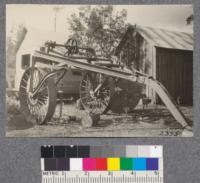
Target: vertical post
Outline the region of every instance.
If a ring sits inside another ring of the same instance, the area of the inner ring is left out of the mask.
[[[58,93],[60,96],[59,95],[60,99],[60,107],[59,116],[59,120],[63,119],[62,118],[63,104],[63,91],[61,90],[59,90]]]
[[[33,92],[33,81],[34,73],[35,61],[35,57],[34,56],[30,56],[31,70],[30,84],[30,87],[29,91],[32,92]]]
[[[151,44],[152,48],[152,75],[154,79],[157,79],[156,72],[157,72],[156,69],[156,48],[152,45]],[[152,94],[152,100],[153,98],[152,103],[155,104],[157,103],[157,96],[155,91],[153,90],[151,90]]]
[[[54,18],[54,30],[56,33],[57,29],[57,15],[59,12],[60,11],[64,8],[63,7],[55,6],[53,8],[54,13],[55,11]]]

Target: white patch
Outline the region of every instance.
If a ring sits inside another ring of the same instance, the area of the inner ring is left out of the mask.
[[[163,157],[163,146],[151,146],[150,149],[150,157],[156,157],[160,158]]]
[[[83,170],[82,158],[70,158],[70,171],[73,170]]]
[[[44,171],[44,160],[45,159],[41,158],[41,170]]]
[[[152,146],[145,145],[147,146],[143,145],[142,146],[138,146],[138,157],[150,157],[150,147]]]

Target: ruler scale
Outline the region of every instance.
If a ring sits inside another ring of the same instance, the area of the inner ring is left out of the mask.
[[[91,183],[95,182],[96,183],[106,182],[111,183],[141,183],[139,182],[146,183],[158,183],[163,182],[163,176],[162,174],[158,174],[154,172],[134,172],[134,175],[129,172],[126,171],[122,173],[116,172],[111,175],[108,174],[108,172],[91,172],[86,175],[85,176],[85,172],[75,172],[75,174],[74,174],[67,172],[56,172],[54,175],[50,174],[42,173],[42,183],[52,183],[50,182],[59,183],[63,183],[67,182],[68,183],[72,182],[81,183],[86,182]]]
[[[41,146],[41,163],[42,179],[42,183],[163,183],[163,146]]]

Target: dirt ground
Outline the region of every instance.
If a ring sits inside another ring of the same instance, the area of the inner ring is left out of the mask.
[[[34,125],[30,123],[26,122],[25,118],[21,114],[7,115],[6,132],[6,136],[9,137],[146,137],[165,136],[169,137],[178,136],[189,137],[194,134],[190,131],[183,130],[180,125],[172,116],[165,107],[161,106],[155,106],[144,110],[140,108],[128,114],[115,114],[110,112],[106,115],[102,115],[98,124],[98,125],[91,127],[87,128],[82,126],[80,118],[72,118],[81,112],[77,109],[76,110],[76,105],[74,103],[70,104],[65,104],[63,107],[63,112],[62,118],[59,118],[60,105],[57,106],[56,111],[52,120],[45,125]],[[190,126],[192,126],[192,107],[180,107],[182,111],[188,119]],[[69,115],[71,116],[69,119]]]

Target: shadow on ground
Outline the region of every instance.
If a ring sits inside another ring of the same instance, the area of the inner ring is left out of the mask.
[[[153,109],[138,109],[128,114],[114,114],[110,112],[106,115],[102,115],[98,125],[88,128],[84,128],[81,124],[81,120],[70,119],[69,116],[77,116],[77,110],[74,103],[63,107],[63,114],[62,118],[58,118],[59,112],[59,107],[56,108],[55,114],[51,121],[46,124],[41,126],[33,124],[26,122],[25,118],[20,114],[9,116],[6,125],[6,136],[15,137],[142,137],[163,136],[163,131],[170,130],[182,130],[180,125],[173,117],[166,108],[162,106],[158,106]],[[181,107],[182,111],[188,119],[190,125],[192,125],[192,107]]]

